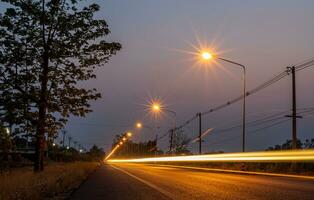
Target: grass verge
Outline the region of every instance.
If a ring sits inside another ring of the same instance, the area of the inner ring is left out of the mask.
[[[44,172],[35,174],[33,172],[31,167],[26,167],[19,169],[14,170],[4,173],[0,177],[0,200],[5,199],[19,199],[28,200],[51,199],[65,199],[71,191],[78,187],[87,177],[99,164],[96,162],[74,162],[72,163],[52,163],[47,165]]]

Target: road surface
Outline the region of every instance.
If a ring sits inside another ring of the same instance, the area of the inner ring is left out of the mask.
[[[295,178],[279,177],[230,173],[213,172],[164,166],[139,164],[132,164],[120,163],[118,164],[104,164],[94,173],[90,177],[72,196],[71,200],[114,199],[120,200],[129,199],[134,200],[138,199],[157,200],[172,199],[185,200],[198,199],[223,200],[245,199],[252,200],[256,199],[293,200],[314,200],[314,180]]]

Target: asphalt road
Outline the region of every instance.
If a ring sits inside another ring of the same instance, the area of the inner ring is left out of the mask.
[[[141,164],[104,164],[94,173],[90,177],[74,194],[71,199],[76,200],[118,199],[120,200],[129,199],[133,200],[140,199],[152,200],[175,199],[181,200],[202,199],[216,200],[221,199],[227,200],[244,199],[252,200],[256,199],[293,200],[314,200],[314,180],[295,178],[279,177],[230,173],[210,172],[206,171],[163,166],[156,166]]]

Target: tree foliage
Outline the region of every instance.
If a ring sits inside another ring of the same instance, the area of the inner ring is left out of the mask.
[[[82,8],[78,6],[79,0],[52,0],[48,1],[40,0],[1,0],[9,5],[4,13],[0,15],[0,97],[0,116],[3,124],[14,126],[17,133],[33,132],[38,142],[37,147],[37,167],[43,161],[39,159],[45,134],[55,135],[60,128],[64,126],[70,115],[83,117],[91,111],[89,101],[98,99],[101,95],[94,88],[90,89],[81,87],[77,84],[90,79],[96,78],[95,68],[107,63],[110,57],[115,54],[121,47],[120,43],[106,41],[104,37],[111,33],[104,19],[95,19],[94,14],[101,8],[96,3]]]
[[[314,147],[314,139],[306,139],[303,143],[302,141],[298,139],[297,142],[297,149],[313,149]],[[265,150],[287,150],[292,149],[292,140],[285,140],[287,141],[282,144],[280,144],[274,145],[273,147],[269,147]]]

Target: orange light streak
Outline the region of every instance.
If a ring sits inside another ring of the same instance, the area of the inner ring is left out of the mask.
[[[116,145],[114,149],[106,156],[105,160],[107,160],[111,157],[112,153],[113,155],[114,153],[120,146],[121,145]]]
[[[118,159],[106,160],[109,162],[115,163],[128,162],[133,163],[156,162],[267,162],[274,161],[272,162],[289,161],[314,161],[314,150],[295,150],[293,151],[275,151],[259,152],[237,153],[216,154],[204,155],[183,156],[165,157],[139,158],[140,159]]]

